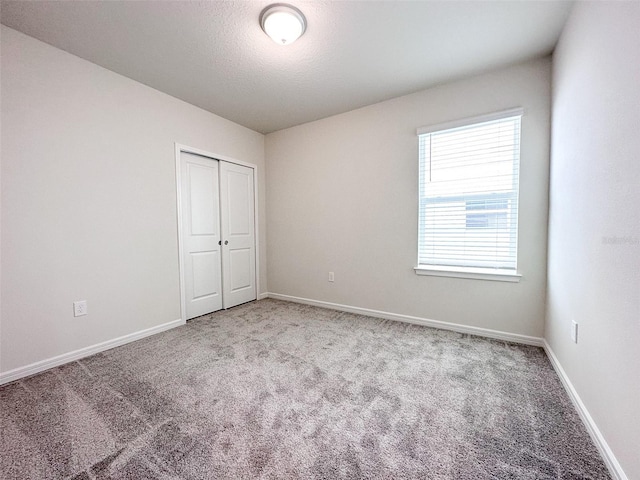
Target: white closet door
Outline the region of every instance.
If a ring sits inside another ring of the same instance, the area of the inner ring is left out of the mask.
[[[254,169],[225,162],[220,162],[220,192],[221,214],[221,228],[223,243],[222,259],[223,271],[223,308],[227,308],[256,299],[255,232],[254,191]]]
[[[220,212],[219,197],[219,162],[188,153],[181,152],[181,171],[182,233],[186,319],[190,319],[222,308]]]

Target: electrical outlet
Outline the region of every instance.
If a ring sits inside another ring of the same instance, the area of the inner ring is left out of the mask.
[[[83,301],[77,301],[73,302],[74,312],[74,317],[82,316],[87,315],[88,311],[87,305],[87,301],[85,300],[81,300]]]
[[[328,281],[330,282],[334,282],[334,272],[329,272],[328,275]]]
[[[571,331],[571,339],[572,339],[574,343],[578,343],[578,323],[574,320],[572,320]]]

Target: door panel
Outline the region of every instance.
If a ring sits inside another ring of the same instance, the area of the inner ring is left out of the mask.
[[[223,278],[223,307],[227,308],[256,299],[255,231],[254,192],[254,169],[226,162],[220,162],[220,171],[221,232],[224,242],[222,254]]]
[[[251,215],[251,208],[252,196],[250,193],[253,189],[251,176],[246,172],[227,171],[227,177],[228,207],[227,205],[229,234],[230,236],[245,235],[251,235],[253,222],[253,215]]]
[[[219,280],[217,273],[219,271],[220,261],[219,252],[199,252],[191,254],[193,273],[193,298],[194,300],[209,296],[221,294]]]
[[[217,195],[218,193],[217,188],[211,188],[212,184],[217,186],[218,180],[217,169],[212,168],[212,166],[201,166],[190,162],[188,166],[189,176],[189,183],[191,227],[191,235],[213,235],[217,234],[219,226],[219,222],[217,210],[218,202]]]
[[[229,251],[230,270],[232,278],[228,279],[230,283],[229,287],[233,293],[234,292],[242,289],[251,288],[252,284],[250,275],[251,273],[251,265],[252,257],[250,249],[241,249],[239,248]]]
[[[187,152],[181,152],[181,192],[183,225],[182,230],[185,299],[187,320],[222,308],[220,233],[219,176],[219,163]]]

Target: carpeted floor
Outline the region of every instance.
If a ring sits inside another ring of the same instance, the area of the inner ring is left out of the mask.
[[[542,349],[273,300],[262,300],[190,321],[187,325],[0,387],[0,478],[5,479],[339,479],[610,479],[604,465]]]

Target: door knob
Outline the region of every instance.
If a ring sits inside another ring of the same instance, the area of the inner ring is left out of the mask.
[[[228,240],[225,240],[224,244],[227,245],[228,245],[229,241],[228,243]]]

